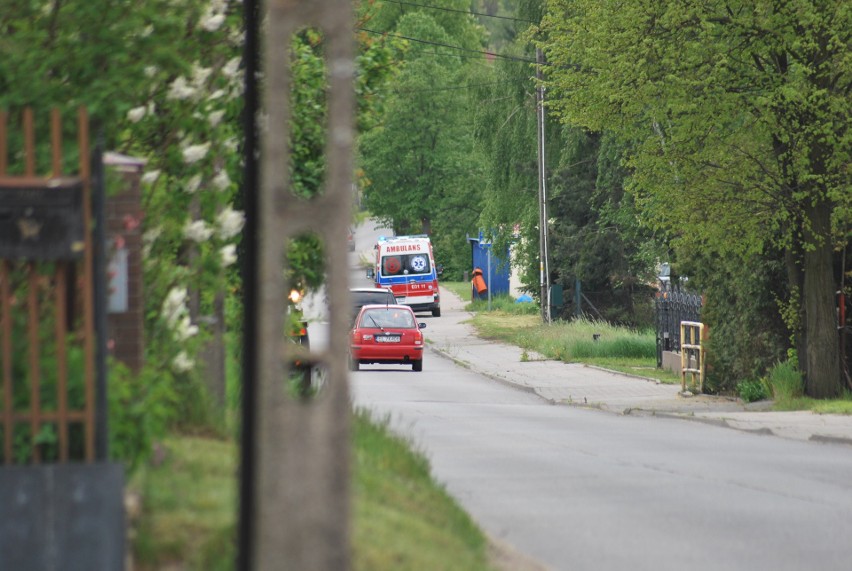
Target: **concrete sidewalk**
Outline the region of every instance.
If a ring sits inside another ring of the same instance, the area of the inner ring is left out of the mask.
[[[466,303],[448,290],[441,288],[442,317],[429,319],[425,334],[431,349],[474,371],[520,389],[533,392],[551,403],[594,408],[613,413],[655,415],[701,421],[741,430],[770,434],[787,438],[852,444],[852,417],[844,415],[818,415],[808,411],[780,412],[767,411],[768,403],[745,404],[738,399],[703,395],[684,397],[679,394],[680,385],[669,385],[637,376],[632,376],[580,364],[568,364],[531,352],[526,354],[518,347],[480,339],[471,325],[463,323],[473,315],[463,310]]]

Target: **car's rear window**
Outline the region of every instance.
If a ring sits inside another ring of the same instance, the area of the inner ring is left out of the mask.
[[[374,292],[351,292],[351,299],[354,306],[358,307],[370,304],[395,304],[396,301],[393,295],[388,292],[378,290]]]
[[[372,308],[364,311],[360,323],[360,327],[383,328],[415,328],[416,326],[413,314],[407,310],[396,308]]]

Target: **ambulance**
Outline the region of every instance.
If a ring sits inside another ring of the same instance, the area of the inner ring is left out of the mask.
[[[376,254],[374,267],[367,270],[367,277],[374,280],[376,287],[391,289],[398,303],[410,306],[416,312],[431,312],[434,317],[439,317],[441,313],[437,273],[431,242],[427,235],[412,235],[408,236],[380,237],[374,248]]]

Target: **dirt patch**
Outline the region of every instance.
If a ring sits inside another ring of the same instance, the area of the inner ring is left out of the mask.
[[[488,555],[489,561],[496,571],[551,571],[550,568],[528,556],[519,552],[506,542],[493,538],[489,538]]]

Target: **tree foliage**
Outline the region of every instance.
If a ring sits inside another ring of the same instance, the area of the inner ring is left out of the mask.
[[[465,239],[467,233],[475,234],[481,209],[481,160],[475,151],[464,90],[474,66],[459,50],[443,47],[448,45],[473,49],[481,45],[481,30],[470,17],[416,9],[400,10],[400,6],[388,4],[370,20],[370,27],[382,30],[391,30],[396,42],[398,69],[393,79],[393,89],[385,95],[381,120],[359,139],[361,179],[365,208],[399,234],[426,233],[431,235],[438,259],[443,263],[448,274],[460,275],[469,263]],[[460,2],[443,2],[449,5],[460,5]]]
[[[156,392],[141,381],[110,394],[131,400],[112,407],[137,414],[151,408],[151,418],[185,422],[206,421],[206,399],[195,363],[210,331],[210,318],[223,295],[231,307],[241,291],[238,274],[234,271],[243,218],[239,205],[239,186],[242,169],[243,20],[241,2],[234,0],[136,0],[118,3],[111,0],[77,0],[64,2],[5,2],[0,15],[0,106],[16,118],[23,106],[33,106],[39,114],[58,106],[68,118],[66,161],[72,166],[77,161],[72,109],[85,104],[93,120],[93,133],[103,132],[106,148],[146,159],[143,187],[144,268],[146,367],[140,379],[158,379]],[[321,34],[307,29],[295,37],[290,47],[294,73],[293,177],[297,193],[308,198],[320,193],[324,169],[326,75]],[[385,40],[359,35],[356,88],[359,94],[359,126],[374,124],[375,87],[390,71]],[[311,288],[323,280],[322,251],[317,241],[308,238],[296,245],[291,254],[293,281]],[[153,425],[115,418],[113,423],[125,437],[147,443],[151,434],[130,434],[134,426],[143,432]],[[10,169],[17,168],[19,153],[10,160]],[[123,372],[113,377],[130,383]],[[112,244],[121,236],[107,236]],[[115,450],[139,449],[129,445]]]
[[[850,112],[850,35],[852,12],[846,3],[837,1],[667,3],[639,2],[618,5],[587,0],[552,0],[542,30],[547,36],[540,42],[552,64],[548,68],[555,108],[565,122],[595,130],[608,129],[637,145],[628,163],[633,171],[633,187],[644,214],[672,237],[675,246],[706,247],[725,255],[748,256],[776,245],[785,250],[788,259],[789,293],[800,287],[808,392],[813,396],[835,396],[841,384],[834,320],[834,291],[840,286],[831,266],[835,243],[847,239],[835,229],[848,226],[850,200],[848,167],[852,140],[846,119]]]
[[[517,229],[518,237],[513,249],[513,262],[520,271],[522,283],[529,292],[538,295],[539,271],[537,138],[534,86],[531,79],[533,72],[528,64],[512,60],[497,61],[483,86],[472,94],[480,104],[476,107],[475,128],[476,142],[486,160],[486,170],[484,175],[482,226],[495,239],[496,248],[502,251]],[[529,56],[528,52],[514,47],[505,51],[523,56]]]

